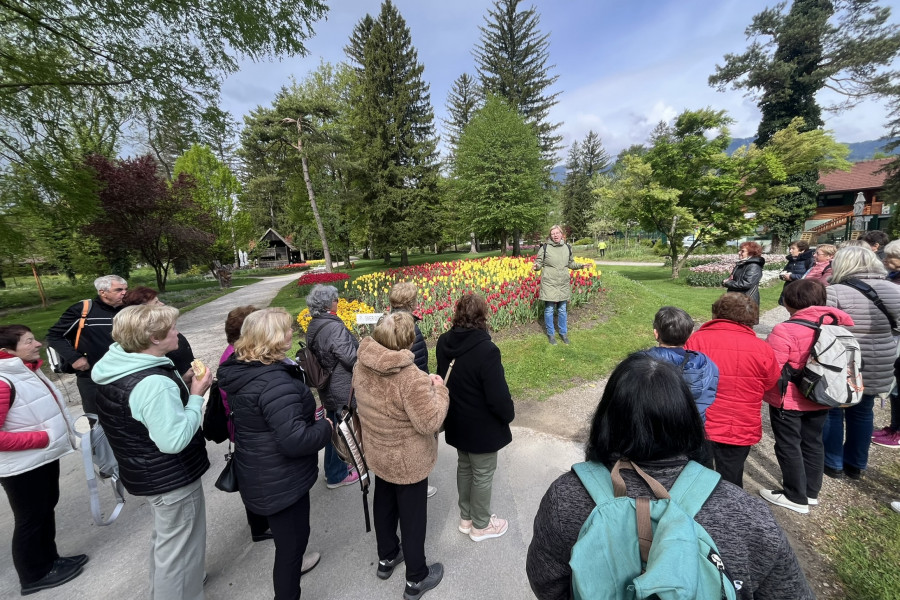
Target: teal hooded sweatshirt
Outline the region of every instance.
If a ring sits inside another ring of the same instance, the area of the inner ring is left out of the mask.
[[[129,398],[131,416],[146,427],[152,440],[163,453],[176,454],[186,447],[200,427],[202,419],[203,396],[191,394],[186,405],[182,405],[179,385],[171,378],[161,375],[152,375],[143,379],[133,390]],[[93,367],[91,377],[98,385],[110,384],[123,377],[151,367],[172,366],[172,361],[165,357],[158,357],[148,354],[127,352],[117,343],[113,343],[108,351]],[[189,391],[184,381],[179,384]]]

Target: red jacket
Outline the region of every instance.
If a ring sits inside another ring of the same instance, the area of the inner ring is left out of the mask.
[[[784,322],[775,326],[766,341],[773,348],[779,372],[786,362],[795,368],[802,368],[807,362],[815,333],[814,329],[801,325]],[[824,410],[828,407],[815,403],[802,396],[793,383],[789,383],[783,399],[778,383],[766,392],[763,399],[771,405],[789,410],[807,411]],[[835,324],[847,327],[855,325],[852,318],[842,310],[833,307],[821,306],[811,306],[796,313],[790,318],[817,322],[822,315],[833,315],[836,320],[826,319],[825,324]]]
[[[687,341],[684,348],[705,353],[719,367],[719,383],[715,400],[706,412],[706,431],[709,439],[716,442],[741,446],[749,446],[759,442],[762,436],[761,409],[763,394],[778,381],[780,373],[772,348],[764,341],[758,338],[752,328],[729,320],[714,319],[705,323]]]

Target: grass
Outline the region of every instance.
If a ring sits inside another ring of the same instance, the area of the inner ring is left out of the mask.
[[[834,520],[830,530],[835,532],[828,545],[830,555],[838,576],[842,580],[847,600],[893,600],[900,597],[900,571],[897,558],[900,554],[900,515],[883,504],[873,511],[870,507],[850,507],[843,516]],[[900,464],[895,463],[886,467],[882,472],[888,479],[884,485],[885,489],[900,491]],[[892,499],[900,499],[900,493],[896,493]]]

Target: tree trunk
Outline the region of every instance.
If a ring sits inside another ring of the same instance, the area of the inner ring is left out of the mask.
[[[400,266],[409,266],[408,248],[404,247],[401,251],[400,256]]]
[[[315,198],[314,192],[309,174],[307,157],[301,154],[301,161],[304,178],[308,193],[311,207],[319,236],[323,247],[323,252],[325,263],[326,272],[332,272],[333,268],[331,260],[331,256],[324,229]],[[302,154],[302,140],[298,137],[298,146]]]
[[[520,231],[516,230],[513,233],[513,251],[512,256],[517,257],[521,255],[521,251],[519,241],[520,235]]]
[[[40,277],[37,271],[34,258],[32,257],[31,265],[33,274],[35,279],[37,289],[41,300],[41,304],[42,308],[47,308],[47,300],[44,288]]]

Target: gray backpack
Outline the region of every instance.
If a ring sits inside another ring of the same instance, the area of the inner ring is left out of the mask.
[[[89,431],[81,434],[81,449],[90,497],[91,512],[95,523],[99,526],[111,525],[117,518],[125,505],[124,487],[119,477],[119,470],[117,461],[107,439],[104,431],[95,414],[85,413],[91,424]],[[116,505],[108,518],[104,519],[101,513],[97,477],[103,480],[109,480],[116,500]]]

